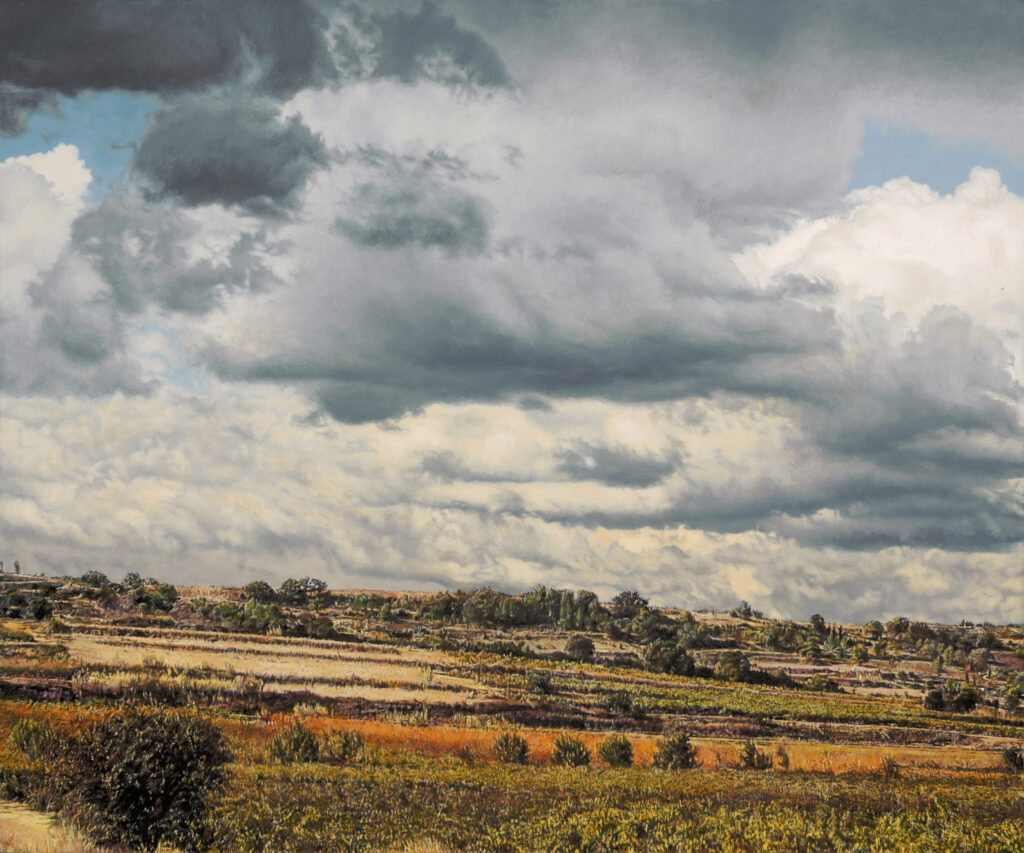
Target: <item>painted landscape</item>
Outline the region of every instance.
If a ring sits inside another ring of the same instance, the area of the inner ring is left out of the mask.
[[[901,618],[857,624],[833,623],[819,614],[793,621],[767,618],[742,601],[728,613],[652,607],[639,591],[625,591],[604,602],[588,591],[539,587],[517,596],[486,588],[432,594],[330,590],[316,578],[290,578],[276,588],[261,580],[241,588],[177,587],[133,574],[118,583],[93,570],[78,578],[7,576],[3,583],[0,682],[1,793],[10,804],[0,812],[5,849],[69,850],[174,848],[231,851],[763,851],[1020,851],[1024,829],[1024,625],[929,624]],[[171,744],[183,732],[192,751]],[[166,787],[143,793],[157,776]]]
[[[0,0],[0,853],[135,851],[250,853],[1024,853],[1024,2],[1013,0]]]

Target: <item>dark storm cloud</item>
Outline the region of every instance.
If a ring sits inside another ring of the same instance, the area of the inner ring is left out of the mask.
[[[638,488],[653,486],[674,472],[680,463],[678,458],[665,459],[641,455],[627,448],[617,447],[595,446],[584,442],[576,442],[573,446],[557,453],[558,471],[569,479],[583,481],[595,481],[611,486]]]
[[[511,82],[503,61],[497,51],[479,34],[461,27],[453,16],[441,13],[441,3],[426,0],[417,14],[408,14],[400,11],[388,16],[377,16],[375,20],[380,34],[378,60],[373,72],[374,77],[395,77],[408,85],[426,77],[452,83],[468,82],[484,86],[505,86]]]
[[[298,194],[314,171],[328,162],[323,143],[296,117],[281,121],[275,108],[255,101],[188,100],[158,113],[136,152],[133,164],[136,175],[154,196],[170,196],[190,205],[219,203],[266,216],[277,216],[296,205]]]
[[[115,89],[173,94],[253,80],[257,90],[284,97],[308,86],[330,81],[336,76],[325,36],[327,20],[317,3],[306,0],[203,0],[199,3],[176,0],[15,0],[4,4],[0,40],[0,81],[31,89],[56,91],[68,96],[87,90]]]
[[[56,112],[58,107],[58,99],[55,92],[31,89],[0,83],[0,137],[13,137],[23,134],[27,129],[28,120],[32,113],[38,111]]]
[[[641,317],[618,333],[581,341],[559,332],[548,317],[536,316],[531,333],[513,332],[491,316],[451,297],[409,295],[401,304],[375,300],[345,321],[356,323],[365,342],[361,346],[337,339],[338,349],[291,352],[253,362],[242,362],[230,351],[211,349],[207,354],[214,368],[226,377],[260,381],[290,381],[310,384],[327,412],[340,421],[357,422],[395,417],[433,401],[453,402],[477,399],[497,400],[528,392],[560,396],[594,396],[624,401],[653,401],[705,394],[740,383],[745,366],[764,358],[810,352],[833,346],[828,315],[784,300],[751,299],[726,292],[717,300],[699,292],[689,298],[682,293],[673,318]]]

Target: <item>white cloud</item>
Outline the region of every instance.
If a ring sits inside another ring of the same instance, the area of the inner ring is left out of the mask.
[[[1024,312],[1024,200],[1004,188],[996,171],[976,167],[954,194],[943,196],[904,177],[849,194],[844,213],[800,223],[774,241],[749,247],[735,257],[736,263],[752,282],[762,286],[791,276],[827,282],[836,287],[835,304],[847,324],[855,320],[866,302],[879,300],[889,318],[901,315],[909,332],[938,305],[953,305],[1001,335],[1017,356],[1018,378],[1024,375]]]
[[[457,504],[460,491],[423,488],[421,463],[428,448],[449,447],[456,431],[467,461],[488,461],[511,446],[499,440],[505,424],[516,428],[510,452],[529,466],[541,467],[553,433],[578,434],[574,424],[589,423],[585,435],[594,442],[609,438],[605,425],[622,417],[641,420],[647,413],[588,402],[564,413],[524,412],[499,406],[437,406],[388,426],[317,424],[303,419],[308,410],[302,396],[270,387],[241,389],[217,385],[203,398],[162,392],[147,398],[68,399],[63,402],[4,397],[0,434],[0,536],[7,557],[30,567],[74,574],[95,567],[116,577],[131,569],[189,583],[214,577],[225,582],[315,574],[338,586],[430,587],[490,583],[520,589],[537,582],[590,587],[606,597],[623,588],[640,588],[661,602],[696,607],[730,607],[740,598],[779,615],[800,616],[817,610],[837,619],[896,615],[1011,620],[1020,604],[1021,552],[969,555],[901,548],[865,553],[801,547],[793,541],[761,532],[713,533],[676,524],[623,530],[544,520],[531,510],[544,499],[540,491],[521,491],[525,512],[504,513]],[[684,444],[709,426],[691,413],[690,428],[673,406],[679,427],[669,430],[669,440]],[[603,492],[584,489],[575,494],[578,502],[607,500]],[[667,425],[655,412],[652,422]]]

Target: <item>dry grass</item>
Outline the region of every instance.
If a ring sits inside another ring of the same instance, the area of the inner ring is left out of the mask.
[[[22,853],[121,853],[119,848],[96,847],[74,830],[64,827],[51,816],[34,811],[25,806],[16,803],[0,802],[0,850]]]
[[[355,697],[384,702],[415,701],[435,703],[451,703],[471,701],[483,692],[479,686],[468,680],[435,673],[431,666],[442,661],[438,653],[414,651],[392,659],[375,651],[335,651],[313,647],[307,650],[284,644],[246,643],[190,639],[186,641],[158,638],[118,638],[75,635],[68,641],[72,660],[87,664],[129,668],[152,664],[154,657],[169,668],[178,669],[208,667],[231,674],[259,678],[276,677],[288,680],[278,683],[267,681],[265,690],[290,691],[304,689],[325,697]],[[345,679],[387,682],[379,685],[351,684],[331,684],[330,680]],[[431,689],[431,683],[457,689]]]
[[[783,741],[763,739],[756,741],[758,748],[774,757],[780,745],[789,756],[789,770],[840,773],[881,772],[885,758],[892,759],[905,771],[926,771],[931,775],[970,772],[988,772],[1002,767],[999,753],[947,747],[905,747],[829,744],[801,741]],[[369,745],[390,749],[403,749],[437,757],[456,756],[466,749],[478,760],[491,760],[492,745],[500,730],[478,729],[436,724],[421,726],[369,720],[344,720],[322,717],[303,721],[312,730],[324,733],[345,730],[358,732]],[[692,741],[697,750],[697,763],[706,768],[738,768],[741,742],[735,739],[694,737]],[[555,738],[564,731],[552,729],[516,729],[529,745],[531,761],[545,763],[550,761]],[[636,766],[650,766],[659,744],[658,736],[629,734]],[[595,755],[599,743],[608,737],[608,733],[570,732],[582,740]],[[275,726],[291,725],[292,716],[274,717]]]

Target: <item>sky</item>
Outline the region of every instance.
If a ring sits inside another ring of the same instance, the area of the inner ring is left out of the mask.
[[[236,583],[312,575],[338,587],[397,589],[583,587],[606,597],[626,588],[689,609],[732,607],[743,599],[770,615],[1024,622],[1024,4],[999,2],[814,2],[464,0],[362,3],[337,0],[11,1],[0,26],[0,560],[53,574],[136,572],[182,583]]]

